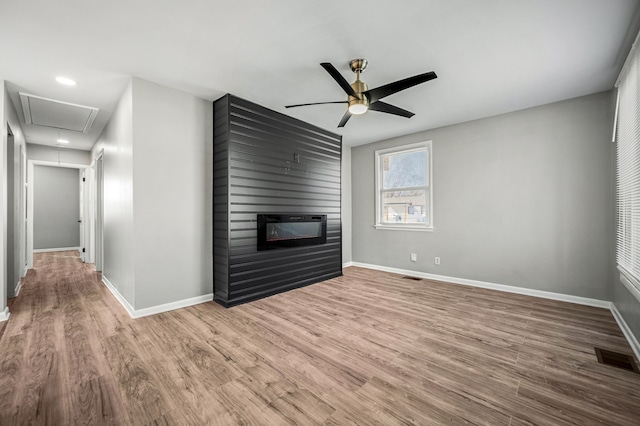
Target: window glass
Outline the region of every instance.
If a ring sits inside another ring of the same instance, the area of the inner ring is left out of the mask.
[[[376,151],[376,228],[387,229],[432,229],[432,189],[430,180],[431,170],[431,141],[410,145]]]

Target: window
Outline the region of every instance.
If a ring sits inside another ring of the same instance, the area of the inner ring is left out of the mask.
[[[379,229],[424,230],[433,230],[432,203],[431,141],[410,145],[375,151],[376,171],[376,222],[375,227]]]
[[[616,208],[617,223],[616,256],[621,281],[639,301],[640,299],[640,56],[634,45],[618,80],[618,101],[615,126],[616,154]]]

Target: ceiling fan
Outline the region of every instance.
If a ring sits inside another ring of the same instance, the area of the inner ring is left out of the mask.
[[[349,62],[351,69],[356,75],[356,81],[350,85],[346,80],[331,63],[325,62],[320,64],[333,78],[342,88],[348,96],[348,100],[343,101],[323,102],[289,105],[285,106],[285,108],[325,104],[337,104],[344,103],[348,104],[348,108],[341,120],[338,126],[343,128],[352,115],[357,115],[364,114],[367,110],[371,110],[410,118],[415,114],[411,112],[387,103],[381,101],[380,99],[390,95],[436,78],[438,77],[433,71],[407,78],[372,89],[368,89],[368,85],[360,80],[360,75],[365,69],[368,63],[366,59],[355,59]]]

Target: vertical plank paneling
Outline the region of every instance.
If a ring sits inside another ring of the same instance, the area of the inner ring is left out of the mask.
[[[332,133],[228,94],[214,103],[214,215],[214,238],[215,300],[227,307],[341,275],[341,136]],[[325,245],[257,251],[256,217],[260,213],[274,213],[327,214],[327,242]]]

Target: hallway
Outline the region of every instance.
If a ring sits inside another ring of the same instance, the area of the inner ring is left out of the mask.
[[[111,311],[116,315],[126,316],[99,281],[99,275],[92,271],[94,265],[81,263],[78,251],[34,253],[34,266],[24,279],[21,294],[10,302],[11,316],[0,339],[0,387],[3,393],[0,397],[0,424],[72,424],[71,415],[77,423],[96,423],[95,415],[101,413],[104,421],[122,414],[122,401],[115,396],[118,392],[109,392],[108,387],[113,385],[113,378],[102,352],[100,342],[103,336],[96,320],[103,318]]]

